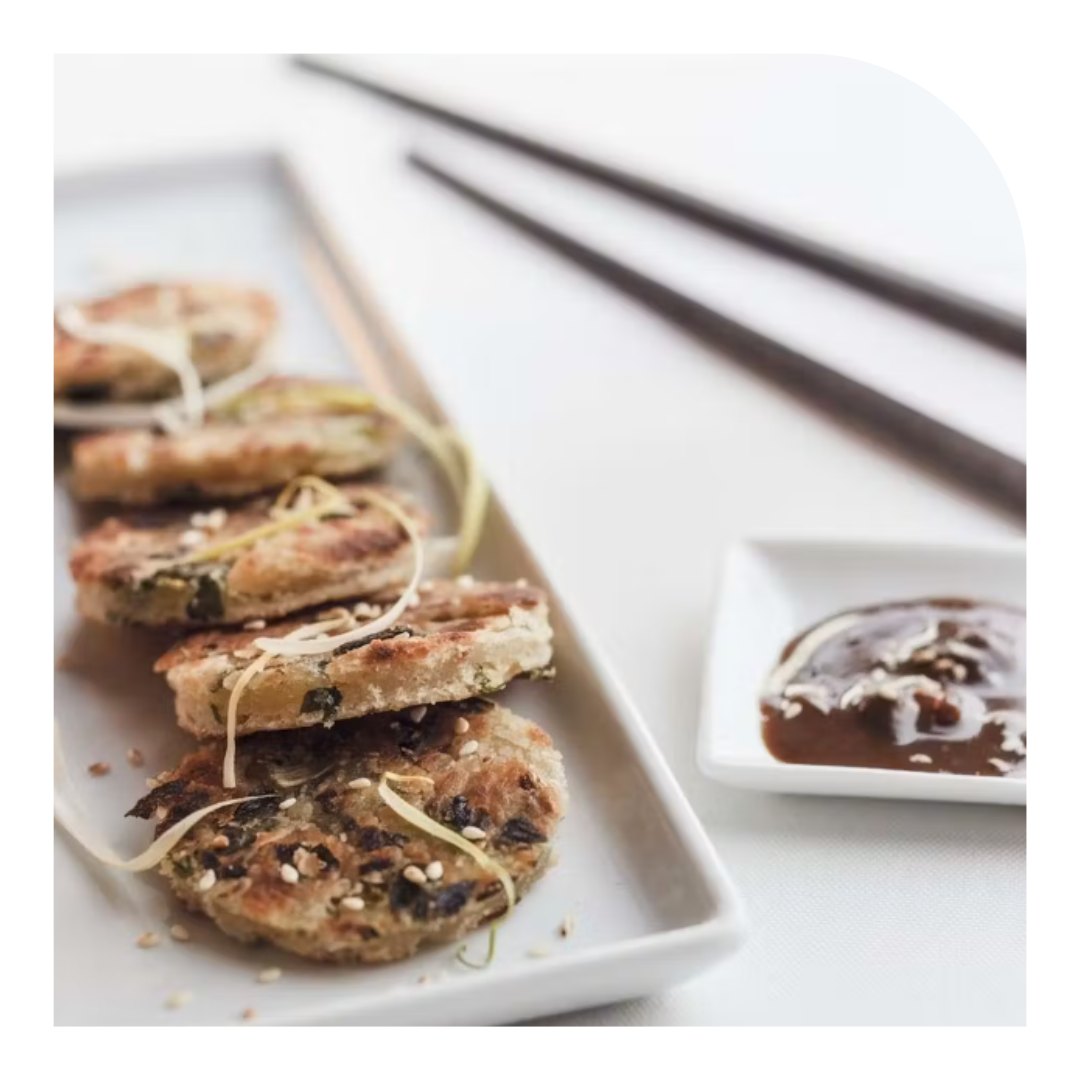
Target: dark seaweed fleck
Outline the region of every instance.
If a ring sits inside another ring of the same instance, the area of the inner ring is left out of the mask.
[[[391,727],[398,742],[399,747],[405,754],[414,754],[421,745],[424,739],[424,730],[422,725],[411,722],[393,721]]]
[[[359,935],[361,939],[366,941],[375,939],[380,936],[379,932],[373,927],[364,925],[357,928],[356,931]]]
[[[246,876],[247,872],[246,868],[240,864],[234,864],[223,867],[218,873],[218,877],[225,880],[241,878]]]
[[[303,846],[299,843],[293,843],[289,844],[277,844],[275,847],[275,852],[279,862],[286,863],[291,862],[296,851]]]
[[[193,866],[190,859],[186,857],[177,860],[173,862],[173,866],[176,872],[182,877],[190,877],[193,872]]]
[[[203,851],[200,857],[201,864],[204,869],[211,869],[216,871],[220,864],[220,860],[217,854],[212,851]]]
[[[531,790],[535,789],[536,785],[530,773],[526,772],[519,777],[519,787],[524,790]]]
[[[423,888],[398,875],[390,887],[389,898],[390,906],[393,911],[410,910],[414,918],[421,921],[428,917],[431,905],[431,900]]]
[[[414,636],[414,632],[408,628],[400,627],[392,627],[361,640],[344,644],[334,650],[334,655],[338,656],[366,646],[376,641],[386,640],[402,636]]]
[[[332,812],[339,793],[332,789],[326,789],[314,795],[314,799],[325,812]]]
[[[211,794],[203,789],[191,793],[177,803],[170,807],[167,815],[157,826],[156,835],[159,835],[184,818],[211,803]]]
[[[464,795],[457,795],[452,798],[449,806],[444,814],[444,819],[460,830],[471,824],[472,820],[472,812]]]
[[[496,881],[484,887],[478,895],[477,899],[481,901],[489,898],[504,890],[500,882]]]
[[[508,820],[501,831],[499,839],[502,842],[527,845],[546,842],[547,838],[545,834],[538,830],[528,818],[519,816]]]
[[[225,613],[224,592],[224,582],[221,571],[200,574],[194,577],[195,592],[188,604],[186,609],[188,617],[200,621],[209,621],[223,618]]]
[[[359,865],[359,873],[364,874],[379,872],[392,868],[394,864],[394,860],[390,858],[378,858]]]
[[[319,858],[323,862],[327,869],[332,869],[336,868],[340,865],[339,861],[333,854],[325,844],[318,844],[311,849]]]
[[[227,848],[222,849],[221,854],[231,854],[251,845],[254,841],[254,835],[232,824],[222,827],[221,832],[228,840],[229,844]]]
[[[170,799],[185,789],[189,782],[184,779],[177,779],[162,784],[152,790],[146,795],[139,799],[135,805],[125,816],[146,819],[150,818],[162,802]]]
[[[317,688],[309,691],[305,694],[301,704],[300,714],[315,713],[320,713],[323,722],[335,719],[342,699],[342,693],[338,688],[332,686]]]
[[[256,799],[240,804],[234,809],[232,821],[237,822],[246,821],[265,816],[274,810],[274,802],[270,799]]]
[[[460,911],[468,901],[476,886],[476,881],[462,881],[449,886],[440,891],[434,899],[433,906],[435,914],[444,917],[452,916]]]
[[[359,829],[358,841],[362,850],[367,851],[373,851],[390,846],[402,847],[408,840],[407,836],[390,832],[374,827],[369,826]]]

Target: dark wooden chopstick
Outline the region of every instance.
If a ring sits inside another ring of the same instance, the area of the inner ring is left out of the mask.
[[[672,187],[484,121],[405,92],[317,57],[299,56],[293,59],[300,68],[338,81],[425,116],[604,185],[734,239],[812,269],[1023,359],[1026,355],[1026,320],[1021,316],[750,217]]]
[[[462,196],[554,250],[636,300],[687,333],[850,426],[1022,519],[1026,506],[1026,464],[913,409],[793,349],[774,340],[588,246],[488,194],[415,152],[408,158],[412,165]]]

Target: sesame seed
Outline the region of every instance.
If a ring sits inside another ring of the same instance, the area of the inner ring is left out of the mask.
[[[1011,771],[1014,767],[1012,764],[996,758],[989,759],[989,764],[998,770],[1003,773]]]
[[[287,863],[280,866],[280,876],[282,880],[289,884],[295,884],[299,881],[300,875],[296,867]]]
[[[467,575],[461,575],[456,578],[456,584],[463,588],[470,588],[474,586],[475,581],[472,575],[465,574]]]
[[[1022,755],[1026,752],[1026,747],[1024,741],[1020,735],[1015,733],[1005,733],[1002,738],[1001,749],[1007,752],[1013,752]]]
[[[210,890],[216,883],[216,875],[214,870],[208,868],[198,880],[197,887],[200,892],[205,892]]]
[[[413,722],[418,723],[423,720],[429,708],[425,705],[421,705],[410,709],[409,714],[410,718]]]
[[[786,719],[791,719],[799,715],[803,710],[802,702],[794,701],[789,701],[784,704],[783,709],[783,717]]]
[[[365,602],[359,602],[352,609],[354,616],[362,618],[370,618],[379,616],[382,611],[381,607]]]
[[[928,755],[920,753],[917,753],[910,756],[909,759],[912,763],[925,764],[932,764],[932,758]]]
[[[267,624],[265,619],[255,619],[243,624],[243,628],[247,630],[260,630],[265,629]]]
[[[528,586],[528,582],[526,578],[522,577],[515,580],[515,587],[524,588]]]
[[[262,984],[268,984],[278,981],[282,975],[282,969],[275,967],[267,967],[260,971],[257,977],[257,981]]]
[[[567,915],[563,920],[558,929],[558,935],[563,939],[570,937],[575,928],[575,921],[572,915]]]
[[[410,609],[414,609],[419,607],[421,602],[419,596],[413,595],[406,603],[406,607]]]
[[[182,548],[194,548],[203,544],[207,539],[207,535],[203,531],[196,529],[188,529],[183,532],[178,540]]]
[[[94,777],[102,777],[111,773],[111,767],[108,763],[100,762],[91,764],[88,768],[89,774]]]
[[[456,734],[463,734],[469,731],[470,727],[469,721],[463,716],[456,717],[454,728]]]
[[[350,781],[347,786],[352,789],[364,789],[372,786],[372,780],[362,777]]]
[[[185,925],[177,923],[170,927],[170,935],[173,940],[183,943],[191,941],[191,934]]]
[[[172,1009],[178,1009],[188,1004],[193,999],[193,994],[189,991],[178,991],[171,994],[165,1001],[166,1007]]]
[[[297,801],[296,797],[289,797],[281,802],[279,805],[279,810],[286,810],[296,805]]]
[[[217,834],[210,842],[208,846],[212,849],[221,850],[229,847],[231,842],[229,838],[223,834]]]
[[[340,902],[340,906],[351,911],[360,911],[364,909],[365,905],[363,898],[356,896],[346,896]]]
[[[159,935],[153,932],[145,932],[136,939],[136,945],[141,949],[147,949],[157,947],[161,941]]]
[[[444,871],[442,863],[436,860],[428,864],[424,871],[426,878],[431,881],[438,881],[443,877]]]
[[[469,825],[462,829],[461,834],[466,840],[481,840],[485,838],[486,834],[484,830],[472,825]]]
[[[475,740],[470,740],[461,746],[459,753],[459,757],[469,756],[477,752],[479,748],[479,743]]]
[[[246,1021],[251,1021],[257,1018],[256,1010],[250,1008],[246,1008],[241,1015],[242,1019]]]
[[[414,865],[410,865],[404,869],[403,874],[406,880],[418,885],[424,884],[427,880],[424,870],[419,867]]]
[[[146,780],[146,787],[150,790],[152,790],[159,786],[160,786],[161,782],[155,777],[147,777]]]
[[[550,949],[543,945],[539,946],[535,946],[529,949],[527,955],[532,958],[544,958],[550,956]]]
[[[133,767],[141,767],[145,762],[143,754],[136,748],[129,748],[126,753],[126,759],[129,765]]]
[[[347,832],[342,832],[338,834],[339,840],[343,843],[347,843],[349,838]]]

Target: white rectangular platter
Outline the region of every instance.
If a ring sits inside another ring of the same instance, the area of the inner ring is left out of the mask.
[[[572,802],[557,839],[560,860],[500,932],[497,960],[483,972],[470,971],[454,961],[452,947],[428,951],[405,963],[369,969],[316,965],[267,948],[241,947],[204,921],[183,915],[155,873],[129,877],[97,866],[57,830],[55,851],[55,1018],[58,1025],[230,1024],[253,1008],[261,1023],[425,1024],[512,1022],[647,994],[687,978],[732,952],[744,933],[741,905],[714,851],[636,713],[495,498],[474,572],[480,578],[530,579],[549,590],[556,633],[557,680],[551,685],[523,684],[505,692],[508,706],[545,727],[565,756]],[[143,166],[59,178],[55,189],[56,295],[92,294],[116,283],[109,275],[233,278],[263,286],[280,298],[285,324],[280,349],[286,371],[350,379],[403,396],[436,419],[446,419],[385,321],[355,268],[348,264],[287,160],[272,152]],[[69,763],[95,829],[122,851],[140,851],[148,841],[148,826],[122,817],[145,790],[145,778],[175,763],[193,744],[175,726],[170,693],[150,666],[169,640],[158,634],[88,625],[78,618],[65,560],[72,539],[104,515],[75,506],[65,489],[67,446],[57,439],[55,513],[55,647],[58,663],[54,706]],[[437,500],[427,463],[417,455],[395,464],[388,477]],[[193,932],[189,945],[169,941],[167,927],[180,918]],[[146,930],[163,935],[160,948],[138,949],[134,940]],[[256,975],[269,964],[285,970],[279,982],[263,986]],[[109,776],[91,779],[85,767],[96,760],[112,764]],[[166,1009],[166,998],[180,991],[192,995],[183,1009]],[[142,751],[146,766],[132,769],[124,759],[130,746]],[[575,932],[563,939],[557,928],[569,916]],[[482,955],[487,935],[479,933],[469,944]]]
[[[785,539],[744,540],[727,551],[707,659],[698,751],[699,767],[708,775],[733,785],[779,792],[1014,804],[1026,803],[1026,778],[988,777],[884,769],[792,764],[775,759],[762,739],[759,699],[764,681],[788,641],[815,622],[848,608],[898,600],[931,597],[966,597],[1025,606],[1026,557],[1023,543],[1006,541],[987,545],[923,544]]]

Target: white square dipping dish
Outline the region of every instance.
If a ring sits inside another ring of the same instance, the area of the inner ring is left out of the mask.
[[[1024,541],[1003,541],[983,544],[834,541],[815,539],[752,539],[733,544],[726,557],[708,649],[697,759],[704,774],[735,786],[788,793],[1014,804],[1026,804],[1026,778],[968,776],[884,769],[792,764],[773,758],[762,739],[759,705],[760,689],[786,643],[812,623],[850,607],[922,597],[966,597],[1025,605],[1026,553]]]

